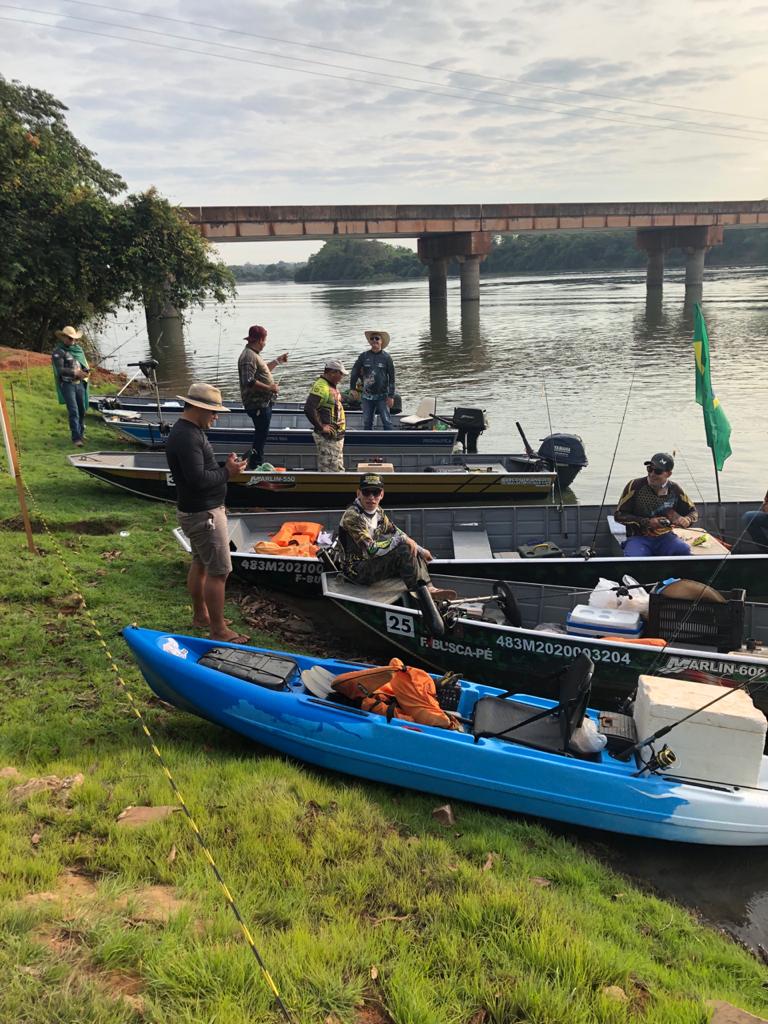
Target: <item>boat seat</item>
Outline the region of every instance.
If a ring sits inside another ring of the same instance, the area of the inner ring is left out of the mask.
[[[627,538],[626,527],[622,524],[618,523],[612,515],[607,515],[607,522],[613,544],[615,549],[615,553],[623,554],[623,545]]]
[[[421,398],[421,400],[414,414],[404,415],[400,415],[399,422],[401,426],[410,427],[415,427],[426,424],[433,420],[436,412],[437,398]]]
[[[472,729],[475,742],[482,738],[496,738],[555,753],[574,754],[570,749],[570,738],[573,732],[582,723],[588,703],[594,666],[587,654],[581,654],[576,660],[564,668],[560,675],[560,690],[558,703],[551,708],[540,710],[535,706],[503,697],[482,697],[475,705],[472,721]]]
[[[452,529],[453,554],[455,559],[476,560],[492,559],[493,555],[486,529],[478,528]]]
[[[493,557],[499,559],[519,559],[522,557],[518,551],[497,551],[493,553]]]

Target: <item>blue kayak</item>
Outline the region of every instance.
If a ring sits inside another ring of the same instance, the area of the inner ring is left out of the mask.
[[[297,759],[349,775],[523,814],[622,833],[690,843],[722,845],[768,845],[768,758],[763,757],[758,786],[747,787],[721,782],[692,780],[647,770],[635,754],[625,761],[606,750],[579,756],[567,747],[557,750],[564,726],[573,725],[574,701],[567,705],[568,720],[562,719],[563,693],[560,702],[518,694],[501,700],[501,690],[461,680],[456,710],[465,731],[453,731],[385,717],[336,702],[333,696],[319,696],[309,681],[317,671],[329,678],[363,666],[155,631],[130,626],[122,633],[151,689],[164,701]],[[575,680],[585,701],[578,714],[599,723],[601,713],[586,708],[590,671]]]

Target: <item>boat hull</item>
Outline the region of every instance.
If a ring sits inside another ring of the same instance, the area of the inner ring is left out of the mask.
[[[724,589],[745,588],[748,601],[768,600],[768,554],[751,553],[722,555],[702,554],[664,558],[626,558],[611,536],[603,507],[587,505],[454,508],[392,508],[388,486],[385,500],[388,512],[396,524],[434,555],[431,571],[451,576],[592,588],[599,577],[619,581],[626,573],[645,585],[671,577],[694,579]],[[303,513],[235,513],[228,518],[233,570],[248,586],[275,588],[304,597],[321,597],[321,566],[318,559],[256,554],[252,549],[255,542],[269,540],[284,522],[307,519]],[[760,504],[756,502],[725,503],[725,508],[699,503],[700,516],[705,523],[721,511],[727,536],[735,540],[743,512]],[[519,545],[540,540],[553,541],[571,555],[560,558],[511,558],[498,555],[515,551]],[[461,557],[460,542],[456,539],[467,526],[480,527],[488,546],[488,557]],[[330,532],[337,530],[340,517],[338,509],[313,510],[312,519]],[[582,545],[589,545],[597,552],[589,558],[572,554]],[[184,536],[177,531],[177,538],[184,547]]]
[[[210,641],[129,627],[123,634],[150,687],[165,701],[301,761],[361,778],[422,791],[517,813],[638,836],[715,845],[766,845],[768,841],[768,793],[762,790],[747,793],[725,786],[696,786],[661,776],[635,778],[636,764],[620,762],[603,753],[595,761],[577,760],[492,739],[473,740],[472,735],[422,726],[346,708],[306,695],[297,677],[301,669],[320,663],[336,675],[359,666],[288,655],[297,663],[297,676],[284,691],[268,690],[199,665],[197,660],[213,645]],[[489,690],[483,687],[463,683],[461,714]],[[531,700],[533,713],[550,705],[545,701]]]
[[[496,459],[504,458],[509,467],[495,472],[450,472],[447,466],[437,466],[433,472],[406,470],[385,475],[387,493],[395,502],[414,501],[421,505],[444,504],[459,500],[462,504],[495,502],[507,503],[521,497],[549,498],[555,477],[553,473],[518,470],[508,456],[490,456]],[[312,470],[266,473],[247,471],[231,479],[227,488],[226,504],[230,508],[255,508],[297,510],[322,509],[331,505],[340,510],[348,506],[358,486],[360,470],[341,473],[322,473]],[[176,490],[163,453],[153,453],[137,456],[123,452],[98,453],[68,456],[72,465],[94,477],[143,497],[172,502],[176,501]]]
[[[433,635],[418,610],[370,598],[371,589],[347,583],[337,574],[322,574],[323,596],[345,614],[357,640],[365,636],[371,651],[393,651],[410,664],[418,664],[433,672],[455,671],[478,682],[507,689],[525,681],[526,692],[550,697],[556,684],[553,674],[584,652],[595,664],[591,696],[596,706],[612,711],[633,695],[640,673],[733,687],[749,681],[761,682],[768,677],[768,659],[757,656],[727,654],[681,646],[660,647],[483,621],[460,615],[441,637]],[[569,610],[587,598],[566,588],[546,587],[514,588],[524,623],[553,620],[563,624]],[[482,594],[485,581],[431,576],[436,585],[457,590],[460,595]],[[753,605],[747,627],[768,641],[768,605]],[[754,686],[753,703],[768,717],[768,694],[763,686]]]

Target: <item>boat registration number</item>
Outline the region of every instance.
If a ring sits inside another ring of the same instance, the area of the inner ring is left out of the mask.
[[[511,649],[556,657],[574,658],[585,652],[585,648],[578,645],[550,640],[536,640],[525,637],[501,635],[496,641],[496,645]],[[611,649],[588,649],[587,652],[593,661],[605,663],[626,664],[631,664],[629,653]]]
[[[394,612],[386,612],[386,628],[387,632],[400,636],[415,637],[415,629],[413,617]]]

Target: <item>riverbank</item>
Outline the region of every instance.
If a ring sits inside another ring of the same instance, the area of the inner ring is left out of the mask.
[[[279,1020],[264,981],[181,813],[134,829],[117,820],[126,807],[174,805],[174,798],[81,607],[81,594],[203,833],[283,998],[302,1024],[499,1024],[521,1020],[565,1024],[705,1024],[708,999],[723,999],[768,1016],[765,970],[756,959],[685,911],[643,892],[584,853],[582,847],[536,823],[455,803],[456,824],[446,828],[431,816],[436,799],[306,768],[157,702],[135,671],[118,633],[126,623],[185,630],[191,617],[184,588],[185,562],[171,535],[173,507],[136,500],[79,475],[64,460],[70,449],[63,409],[55,404],[49,367],[29,365],[1,375],[18,436],[26,481],[51,533],[38,524],[39,556],[27,552],[10,479],[0,489],[0,661],[5,697],[0,739],[0,896],[0,1019],[30,1024],[222,1021],[233,1024]],[[91,418],[88,447],[114,447],[113,436]],[[255,643],[276,643],[275,635],[249,629]],[[228,602],[237,629],[246,627],[239,605]],[[75,590],[57,554],[58,548],[78,583]],[[296,643],[311,650],[312,636]]]

